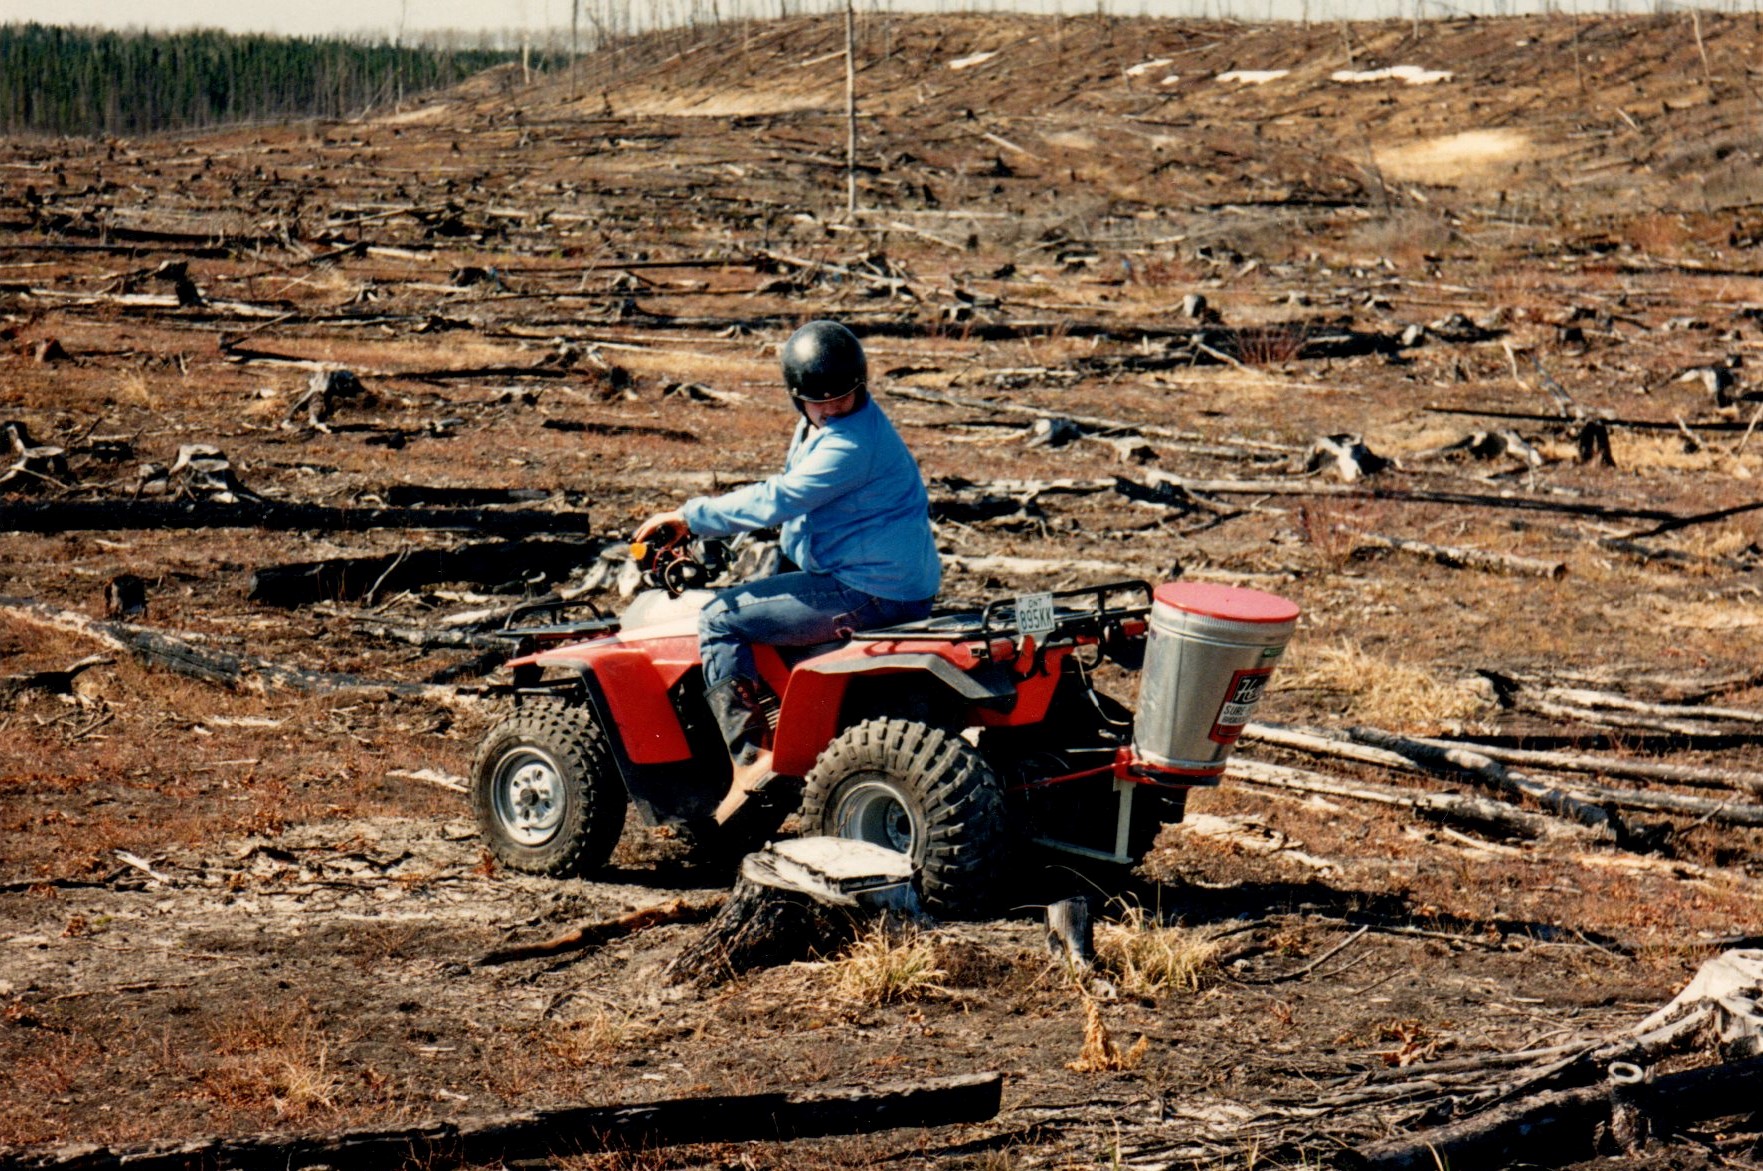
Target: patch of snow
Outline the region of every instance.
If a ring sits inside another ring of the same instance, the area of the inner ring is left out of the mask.
[[[952,70],[961,70],[978,65],[990,60],[998,55],[998,51],[985,51],[968,56],[952,60],[947,63],[947,67]]]
[[[1449,80],[1453,77],[1452,72],[1431,70],[1412,65],[1399,65],[1382,69],[1361,71],[1339,70],[1331,74],[1331,80],[1341,83],[1361,83],[1400,80],[1409,85],[1424,85]]]
[[[1216,80],[1222,82],[1239,82],[1243,84],[1259,85],[1288,76],[1291,70],[1282,69],[1278,70],[1233,70],[1216,75]]]
[[[1124,72],[1127,77],[1137,77],[1156,69],[1172,64],[1173,58],[1159,58],[1141,63],[1128,68]]]

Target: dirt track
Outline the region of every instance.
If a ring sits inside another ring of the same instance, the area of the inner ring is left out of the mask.
[[[1686,18],[1518,20],[1335,28],[879,15],[863,22],[860,226],[844,223],[841,29],[819,21],[660,37],[528,87],[511,71],[418,107],[350,121],[120,143],[4,143],[0,155],[0,413],[68,463],[9,481],[0,519],[29,502],[128,499],[190,443],[219,446],[244,490],[293,504],[395,506],[421,488],[528,492],[517,508],[586,510],[592,530],[548,575],[377,582],[289,607],[250,599],[252,572],[289,562],[453,548],[466,538],[432,531],[84,530],[5,534],[0,593],[95,618],[117,573],[148,581],[144,627],[223,653],[391,684],[423,682],[479,653],[384,637],[574,581],[651,510],[773,468],[790,422],[772,351],[798,321],[836,315],[865,334],[879,393],[930,478],[953,600],[1172,571],[1275,589],[1304,606],[1305,627],[1261,716],[1338,730],[1353,725],[1759,770],[1754,723],[1701,720],[1695,733],[1602,722],[1535,703],[1553,686],[1756,711],[1758,511],[1639,538],[1662,521],[1753,502],[1763,440],[1751,434],[1760,270],[1749,21],[1704,17],[1705,65]],[[902,1007],[843,1000],[824,966],[777,969],[710,993],[663,990],[655,974],[694,928],[665,926],[575,961],[467,970],[488,949],[674,898],[711,899],[727,879],[632,826],[607,882],[518,880],[487,865],[459,796],[404,773],[464,773],[491,710],[367,689],[218,688],[114,652],[61,694],[0,687],[0,1092],[0,1144],[130,1143],[285,1128],[313,1132],[577,1101],[614,1101],[1003,1069],[1006,1113],[980,1128],[643,1156],[652,1165],[1290,1165],[1442,1117],[1437,1093],[1316,1111],[1316,1102],[1435,1058],[1554,1045],[1624,1027],[1670,996],[1711,949],[1756,930],[1758,832],[1688,815],[1628,814],[1639,828],[1672,825],[1648,853],[1583,838],[1499,839],[1367,804],[1228,782],[1189,808],[1238,821],[1235,837],[1169,831],[1144,880],[1107,891],[1249,946],[1200,991],[1121,992],[1101,1008],[1118,1040],[1151,1039],[1137,1070],[1076,1073],[1084,999],[1042,954],[1034,906],[1074,883],[1055,871],[1025,879],[1020,916],[937,936],[946,992]],[[0,612],[0,673],[59,671],[100,648],[32,609]],[[1561,563],[1559,579],[1486,574],[1367,547],[1376,534]],[[1350,485],[1303,469],[1315,438],[1351,432],[1397,465]],[[315,425],[297,401],[321,365],[352,369],[366,389]],[[1444,793],[1454,786],[1247,744],[1243,756]],[[1754,1135],[1648,1155],[1661,1166],[1746,1165]],[[1331,73],[1408,64],[1455,72],[1433,85],[1331,81]],[[1577,458],[1586,418],[1608,416],[1612,466]],[[1255,984],[1296,972],[1365,925],[1372,930],[1300,980]],[[1754,802],[1755,793],[1651,785],[1650,789]],[[1217,80],[1229,69],[1291,72],[1259,83]],[[1217,317],[1182,316],[1197,292]]]

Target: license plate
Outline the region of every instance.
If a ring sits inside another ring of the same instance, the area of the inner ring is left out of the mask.
[[[1049,592],[1019,595],[1015,600],[1015,611],[1017,630],[1024,635],[1043,635],[1055,629],[1055,617],[1053,595]]]

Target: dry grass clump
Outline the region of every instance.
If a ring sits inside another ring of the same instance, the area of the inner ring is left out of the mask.
[[[1612,455],[1618,468],[1635,472],[1666,470],[1671,471],[1702,471],[1732,473],[1743,464],[1724,444],[1717,447],[1707,444],[1692,446],[1681,434],[1667,433],[1638,434],[1616,430],[1612,436]]]
[[[1343,696],[1349,700],[1349,715],[1356,721],[1410,727],[1433,726],[1476,717],[1485,710],[1489,698],[1471,682],[1441,680],[1424,669],[1384,660],[1345,639],[1329,644],[1307,644],[1298,649],[1281,672],[1280,689],[1310,689]]]
[[[1221,943],[1191,930],[1162,924],[1139,907],[1130,907],[1118,922],[1098,924],[1095,941],[1098,964],[1114,976],[1126,993],[1147,995],[1165,991],[1197,991],[1218,978]]]
[[[607,1062],[622,1046],[630,1032],[630,1020],[602,1007],[565,1022],[560,1027],[547,1029],[542,1044],[546,1051],[574,1069]]]
[[[1148,1037],[1141,1035],[1137,1042],[1128,1049],[1122,1050],[1112,1036],[1102,1018],[1098,1004],[1094,999],[1086,998],[1082,1049],[1077,1059],[1067,1063],[1067,1068],[1077,1072],[1109,1072],[1135,1069],[1140,1064],[1149,1046]]]
[[[256,1029],[263,1022],[253,1022],[229,1036],[217,1038],[217,1048],[225,1055],[217,1064],[201,1072],[199,1093],[222,1105],[240,1109],[271,1108],[278,1119],[295,1120],[316,1113],[336,1110],[343,1087],[341,1076],[330,1066],[331,1039],[317,1030],[310,1021],[304,1021],[293,1031],[270,1040]]]
[[[841,995],[865,1004],[876,1005],[915,1000],[944,992],[946,987],[946,972],[937,966],[935,946],[930,939],[916,933],[895,936],[884,926],[879,926],[858,940],[830,965],[836,991]]]

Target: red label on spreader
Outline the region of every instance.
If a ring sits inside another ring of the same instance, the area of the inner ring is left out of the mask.
[[[1255,668],[1235,671],[1210,733],[1210,739],[1221,744],[1234,744],[1261,698],[1272,668]]]

